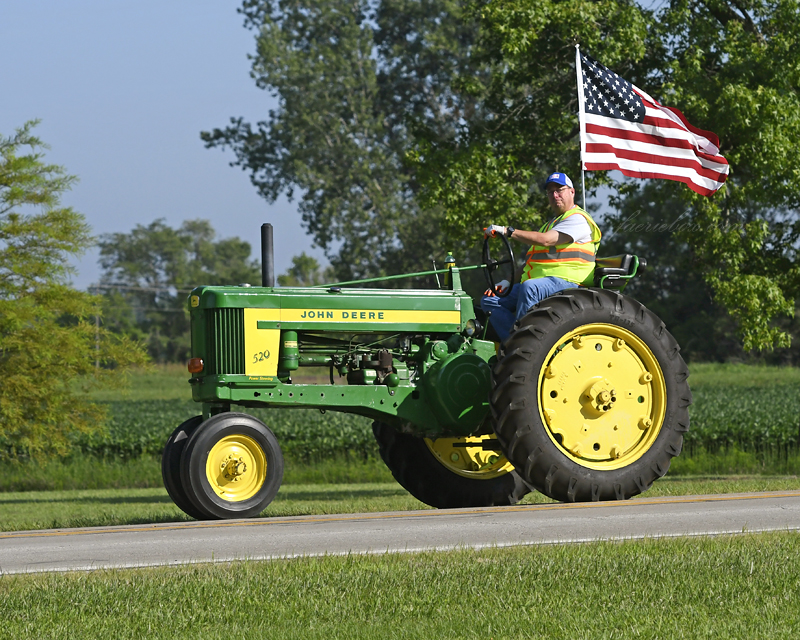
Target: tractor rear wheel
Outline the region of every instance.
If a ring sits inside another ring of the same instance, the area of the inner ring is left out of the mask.
[[[389,425],[376,420],[373,424],[373,431],[379,446],[380,455],[399,484],[421,502],[437,508],[455,508],[511,505],[516,503],[530,491],[502,453],[486,446],[497,441],[491,436],[464,438],[422,438],[399,432]]]
[[[198,415],[186,420],[173,431],[166,444],[162,456],[162,477],[164,485],[170,497],[178,508],[191,517],[200,520],[207,519],[207,515],[195,507],[188,497],[181,480],[180,469],[181,457],[186,443],[193,432],[203,422],[203,415]]]
[[[649,489],[653,482],[667,472],[672,458],[680,453],[684,434],[689,428],[688,408],[692,398],[687,382],[688,369],[680,355],[680,347],[657,316],[633,299],[614,292],[592,289],[573,289],[544,300],[520,320],[502,348],[494,370],[491,402],[493,425],[504,452],[526,482],[553,499],[567,502],[627,499]]]
[[[276,437],[266,425],[250,415],[226,411],[214,416],[202,423],[193,433],[186,444],[181,459],[181,482],[191,503],[209,519],[244,518],[258,515],[275,497],[282,481],[284,464],[282,453]]]

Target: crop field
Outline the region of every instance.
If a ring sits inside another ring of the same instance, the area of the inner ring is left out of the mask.
[[[286,457],[306,462],[316,461],[341,455],[349,458],[364,459],[377,456],[377,448],[371,428],[371,420],[353,415],[304,409],[288,410],[239,409],[263,420],[276,434]],[[184,400],[125,400],[107,402],[109,419],[105,434],[79,439],[76,444],[82,453],[100,457],[129,459],[145,455],[160,455],[169,434],[183,421],[200,413],[198,404]]]
[[[685,439],[685,453],[688,457],[730,449],[785,457],[798,450],[800,442],[800,371],[791,368],[761,367],[738,365],[695,365],[689,378],[695,402],[690,408],[691,428]],[[108,430],[104,435],[78,440],[77,445],[82,453],[100,457],[129,459],[144,455],[159,455],[168,436],[178,424],[199,412],[199,407],[187,399],[191,395],[182,370],[172,369],[155,389],[145,375],[133,380],[137,387],[129,399],[112,399],[107,395],[101,399],[109,408]],[[274,429],[286,457],[300,461],[311,462],[338,457],[363,460],[377,456],[377,449],[371,431],[371,420],[358,416],[313,410],[256,410],[247,410]],[[158,393],[168,398],[153,397]]]

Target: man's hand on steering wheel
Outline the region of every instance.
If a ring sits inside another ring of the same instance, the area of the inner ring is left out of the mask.
[[[484,228],[484,237],[505,237],[507,234],[507,227],[493,224],[491,224],[486,228]]]
[[[508,280],[502,280],[496,284],[494,289],[488,288],[484,293],[485,296],[492,297],[498,296],[500,297],[504,297],[510,293],[511,285]]]
[[[511,292],[511,283],[516,277],[516,269],[513,251],[508,240],[510,230],[513,234],[514,228],[491,224],[484,229],[484,242],[482,254],[484,265],[484,271],[489,288],[486,295],[504,297]],[[498,261],[491,258],[489,244],[491,238],[498,238],[502,239],[507,258]],[[502,265],[506,265],[504,271],[508,269],[506,278],[496,285],[494,281],[494,272]]]

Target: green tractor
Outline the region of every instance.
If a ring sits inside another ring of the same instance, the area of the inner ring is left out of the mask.
[[[262,225],[262,286],[197,287],[189,296],[192,337],[190,368],[193,400],[202,404],[202,413],[180,425],[168,439],[161,462],[165,488],[178,507],[198,520],[257,516],[274,499],[282,480],[284,462],[277,439],[265,423],[232,407],[284,409],[306,408],[353,413],[371,418],[381,456],[398,482],[421,502],[440,508],[512,505],[533,489],[559,501],[623,500],[639,494],[667,472],[672,458],[680,453],[689,422],[688,370],[676,342],[657,316],[620,291],[645,263],[632,254],[597,259],[594,288],[571,289],[544,300],[519,321],[503,346],[492,340],[491,325],[462,288],[461,272],[484,268],[491,288],[500,272],[513,282],[514,255],[506,239],[503,260],[492,259],[488,239],[484,242],[483,264],[460,268],[450,261],[446,269],[317,287],[274,287],[271,225]],[[422,275],[444,276],[439,289],[383,289],[363,287],[375,281]],[[300,367],[322,367],[330,373],[330,384],[296,384],[292,379]]]

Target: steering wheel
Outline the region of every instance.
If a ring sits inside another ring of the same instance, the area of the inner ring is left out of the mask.
[[[490,236],[485,237],[482,252],[482,260],[484,264],[484,272],[491,291],[499,297],[505,297],[509,295],[515,279],[516,265],[513,251],[507,237],[501,236],[505,247],[506,258],[498,261],[492,259],[490,253],[489,244]],[[494,281],[493,274],[500,266],[505,264],[509,265],[510,274],[506,279],[510,284],[504,291],[497,288]]]

